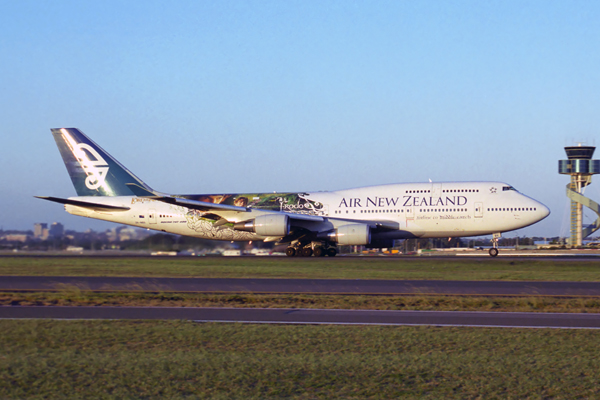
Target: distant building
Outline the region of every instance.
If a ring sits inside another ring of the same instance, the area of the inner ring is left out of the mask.
[[[114,229],[106,230],[105,234],[108,240],[111,242],[117,241],[118,237],[118,233],[115,227]]]
[[[64,235],[64,227],[61,223],[55,222],[53,223],[52,223],[49,230],[49,234],[51,237],[58,238],[62,238]]]
[[[143,229],[124,226],[120,226],[106,231],[105,233],[107,237],[110,242],[123,241],[138,240],[142,240],[150,235],[147,230]]]
[[[43,240],[47,240],[49,235],[49,232],[48,227],[46,223],[37,223],[35,224],[34,225],[34,238]]]
[[[4,236],[3,235],[2,239],[11,242],[26,242],[28,238],[27,234],[8,234]]]

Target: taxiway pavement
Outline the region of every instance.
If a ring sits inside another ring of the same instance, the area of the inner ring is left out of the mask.
[[[250,279],[228,278],[166,278],[106,277],[18,276],[0,276],[0,291],[51,291],[76,289],[81,290],[102,291],[181,292],[212,293],[255,293],[330,294],[368,295],[417,295],[421,294],[434,295],[529,296],[600,296],[600,282],[572,282],[556,281],[550,282],[528,281],[470,281],[424,280],[312,279]]]
[[[0,306],[0,319],[50,319],[73,320],[188,320],[200,322],[290,324],[336,324],[359,325],[410,325],[533,328],[594,329],[600,329],[600,314],[558,313],[516,313],[494,312],[400,311],[362,310],[307,309],[220,308],[156,307],[66,307]]]

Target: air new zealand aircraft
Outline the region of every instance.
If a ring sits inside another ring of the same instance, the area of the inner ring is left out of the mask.
[[[287,256],[336,256],[336,245],[361,245],[371,248],[392,247],[396,239],[458,237],[493,234],[491,256],[498,255],[497,240],[502,232],[523,228],[539,221],[549,215],[549,209],[539,202],[520,193],[508,184],[500,182],[467,182],[401,183],[325,192],[206,194],[169,194],[156,191],[141,180],[75,127],[51,130],[78,196],[68,198],[44,197],[40,198],[64,204],[65,210],[71,214],[176,234],[217,240],[238,241],[260,240],[288,244],[286,251]]]

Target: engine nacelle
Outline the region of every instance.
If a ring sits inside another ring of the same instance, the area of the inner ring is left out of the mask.
[[[290,230],[290,224],[288,215],[278,214],[268,214],[257,217],[253,220],[245,222],[239,222],[234,225],[234,229],[243,231],[254,232],[262,236],[286,236]]]
[[[332,231],[320,233],[318,236],[320,239],[324,239],[332,241],[342,245],[366,245],[370,243],[371,239],[370,227],[365,224],[351,224],[347,225],[343,225]]]

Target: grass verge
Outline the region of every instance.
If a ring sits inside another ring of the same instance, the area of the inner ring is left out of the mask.
[[[0,306],[137,306],[142,307],[155,306],[178,307],[231,307],[341,309],[409,310],[463,311],[541,312],[557,312],[600,313],[600,298],[527,297],[481,297],[459,296],[382,296],[304,295],[267,295],[245,294],[149,293],[102,293],[74,290],[76,291],[17,293],[6,292],[0,293]]]
[[[200,324],[176,321],[14,321],[0,320],[0,398],[36,399],[49,398],[119,398],[123,399],[202,398],[293,398],[297,399],[332,398],[558,398],[598,398],[600,394],[600,351],[595,330],[549,330],[411,327],[283,326],[224,324]]]
[[[0,257],[0,275],[79,276],[211,277],[268,278],[395,279],[470,280],[531,280],[554,281],[600,281],[600,269],[597,261],[574,260],[498,259],[484,258],[480,259],[397,257],[340,257],[332,259],[326,258],[237,258],[233,257],[197,258],[151,258],[129,257],[119,258],[97,257]]]

